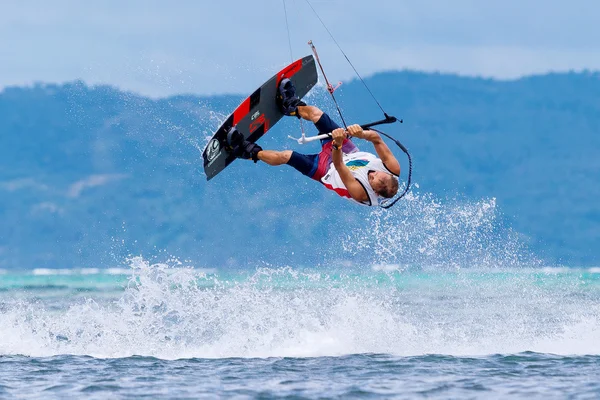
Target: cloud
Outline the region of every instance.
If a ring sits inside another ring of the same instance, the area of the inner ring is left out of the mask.
[[[33,214],[49,213],[52,214],[63,214],[65,210],[56,204],[51,202],[43,202],[38,204],[37,204],[32,207],[31,212]]]
[[[106,83],[153,96],[161,96],[183,92],[200,94],[249,92],[290,58],[282,0],[207,2],[180,0],[176,6],[166,2],[134,0],[130,1],[78,2],[70,0],[56,0],[50,3],[10,0],[3,3],[3,11],[0,15],[0,37],[11,39],[0,41],[0,51],[3,60],[0,72],[0,87],[42,81],[60,82],[82,79],[92,84]],[[600,3],[590,0],[532,0],[525,2],[518,0],[457,0],[450,2],[435,0],[310,0],[313,5],[352,60],[361,64],[361,74],[366,75],[392,68],[408,67],[421,70],[443,70],[465,75],[516,76],[558,69],[600,69],[600,33],[596,27]],[[298,58],[310,52],[306,42],[312,38],[319,48],[325,65],[333,80],[349,77],[347,65],[327,33],[304,0],[286,0],[293,55]],[[482,58],[502,61],[501,56],[512,58],[497,68]],[[399,61],[390,66],[389,54]]]
[[[525,47],[513,46],[427,46],[427,52],[413,46],[402,47],[391,51],[381,47],[371,47],[365,54],[367,59],[371,59],[381,57],[379,64],[382,70],[397,70],[401,69],[420,70],[430,72],[453,73],[472,76],[479,76],[500,79],[515,79],[527,75],[541,74],[559,71],[584,70],[583,65],[596,65],[600,67],[600,53],[591,53],[576,49],[563,50],[553,49],[541,49],[537,50]],[[358,69],[372,72],[377,72],[369,69],[368,61],[362,60],[356,64]],[[573,64],[573,59],[586,60],[578,67]]]
[[[100,174],[96,175],[92,175],[84,179],[78,181],[69,186],[67,192],[67,196],[72,198],[76,198],[80,196],[82,192],[86,189],[105,185],[111,182],[118,181],[127,178],[128,176],[124,174]]]
[[[12,192],[25,189],[30,189],[44,191],[48,190],[48,186],[44,184],[38,182],[33,178],[22,178],[3,182],[0,182],[0,188],[9,192]]]

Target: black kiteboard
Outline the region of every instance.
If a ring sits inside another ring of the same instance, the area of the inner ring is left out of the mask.
[[[226,141],[227,132],[234,126],[249,142],[255,142],[279,121],[283,116],[276,103],[277,88],[282,79],[287,78],[292,80],[296,88],[296,92],[299,98],[304,97],[317,82],[318,77],[314,57],[310,55],[298,60],[284,68],[265,83],[241,103],[216,132],[209,142],[203,153],[204,169],[208,181],[228,166],[236,158],[232,153]]]

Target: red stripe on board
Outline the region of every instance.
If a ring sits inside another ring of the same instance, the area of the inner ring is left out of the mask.
[[[277,83],[276,87],[280,87],[279,86],[280,81],[284,78],[290,78],[302,69],[302,59],[300,59],[286,67],[277,74]],[[233,126],[237,125],[250,111],[250,96],[234,111],[233,120]],[[268,121],[265,127],[265,133],[268,129]]]
[[[270,126],[270,120],[266,118],[264,114],[262,114],[250,124],[249,131],[251,134],[255,132],[262,124],[264,128],[263,134],[267,132]]]
[[[261,114],[260,116],[253,121],[252,122],[250,125],[249,129],[250,133],[252,133],[258,129],[261,125],[265,125],[266,119],[264,114]],[[266,125],[265,128],[265,133],[268,127]]]
[[[237,125],[249,112],[250,110],[250,98],[248,97],[234,112],[233,126]]]
[[[302,69],[302,59],[299,59],[282,70],[277,74],[277,85],[275,86],[279,87],[279,84],[283,78],[290,78]]]

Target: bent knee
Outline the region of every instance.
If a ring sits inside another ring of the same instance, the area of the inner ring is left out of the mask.
[[[307,106],[308,116],[311,122],[315,123],[319,121],[319,120],[323,114],[323,111],[318,108],[314,106]]]
[[[323,111],[315,107],[314,113],[313,113],[311,117],[311,120],[313,123],[317,123],[321,118],[324,113],[323,112]]]
[[[278,152],[281,159],[282,163],[288,163],[290,159],[292,154],[292,150],[286,150]]]

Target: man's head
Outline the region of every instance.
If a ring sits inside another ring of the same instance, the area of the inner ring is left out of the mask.
[[[398,179],[391,174],[385,172],[377,171],[370,171],[369,174],[369,182],[374,191],[380,196],[387,198],[392,198],[397,194],[398,190]]]

